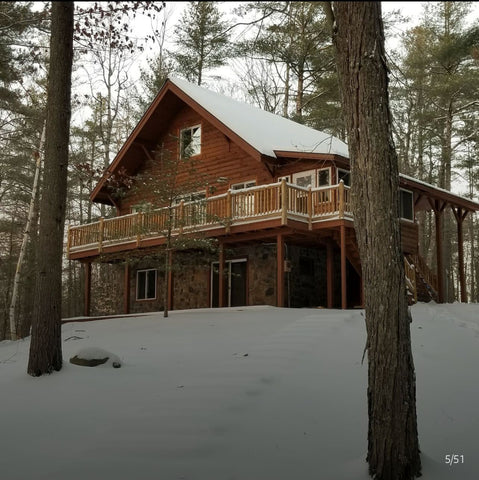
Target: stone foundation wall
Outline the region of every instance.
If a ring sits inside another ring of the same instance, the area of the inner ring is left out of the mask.
[[[290,272],[285,272],[285,305],[292,307],[311,307],[326,306],[327,299],[326,282],[326,250],[322,248],[309,248],[286,244],[286,257],[291,267]],[[205,254],[180,252],[176,253],[173,274],[173,309],[210,308],[211,290],[211,261],[217,261],[217,257]],[[225,260],[247,258],[246,284],[248,305],[276,305],[276,244],[272,242],[244,246],[225,251]],[[164,292],[165,287],[163,258],[147,257],[130,265],[130,313],[140,313],[164,310]],[[92,315],[124,314],[124,265],[92,264]],[[137,271],[149,269],[157,269],[157,284],[156,299],[137,300]],[[339,257],[335,254],[335,307],[340,301],[340,286]]]

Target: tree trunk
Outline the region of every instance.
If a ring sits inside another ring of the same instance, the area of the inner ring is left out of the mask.
[[[368,408],[369,418],[367,459],[370,473],[377,480],[413,479],[420,474],[421,467],[417,433],[415,377],[410,335],[411,316],[408,310],[398,216],[398,195],[399,183],[397,158],[393,143],[388,94],[388,83],[380,2],[333,2],[333,40],[336,47],[338,72],[348,136],[351,165],[353,213],[361,260],[363,277],[367,336],[368,368]]]
[[[46,133],[44,171],[44,182],[48,182],[48,188],[43,188],[40,209],[40,218],[38,271],[35,292],[35,308],[32,320],[32,334],[28,367],[28,373],[34,377],[60,370],[62,366],[61,332],[62,262],[67,184],[68,151],[71,108],[71,77],[73,54],[73,24],[74,2],[52,2],[52,15],[50,45],[50,65],[47,92]]]
[[[44,141],[45,141],[45,124],[42,131],[38,152],[36,154],[36,165],[29,210],[21,247],[17,264],[13,286],[12,296],[9,310],[10,340],[16,340],[18,336],[17,327],[17,304],[19,296],[21,272],[23,265],[28,243],[30,239],[32,223],[34,218],[38,187],[41,168],[41,159]]]

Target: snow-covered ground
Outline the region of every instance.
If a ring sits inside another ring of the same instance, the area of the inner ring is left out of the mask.
[[[0,343],[0,479],[5,480],[119,480],[123,479],[186,480],[367,480],[366,450],[367,426],[367,361],[361,364],[366,335],[362,310],[282,309],[271,307],[248,307],[228,309],[173,311],[166,320],[160,314],[64,324],[62,332],[64,361],[63,371],[35,379],[26,374],[29,340]],[[424,480],[479,479],[479,305],[451,305],[419,304],[413,307],[412,338],[417,377],[418,418]],[[113,369],[110,363],[93,368],[71,365],[68,360],[83,348],[101,348],[117,354],[124,365]],[[450,465],[446,464],[446,455],[456,455]]]

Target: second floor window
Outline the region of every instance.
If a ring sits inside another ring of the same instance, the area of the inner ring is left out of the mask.
[[[343,180],[345,186],[351,186],[351,180],[350,171],[341,169],[338,169],[337,172],[338,179],[338,183],[342,180]]]
[[[180,132],[180,150],[181,158],[183,159],[200,154],[201,152],[201,124],[193,127],[182,129]]]
[[[411,191],[400,189],[399,210],[400,208],[399,214],[400,218],[412,221],[414,221],[414,211],[413,194]]]

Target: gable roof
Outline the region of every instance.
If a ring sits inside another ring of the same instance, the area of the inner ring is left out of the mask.
[[[138,163],[138,155],[148,155],[148,148],[155,148],[160,125],[166,129],[169,122],[179,108],[186,104],[197,112],[253,156],[257,159],[301,156],[305,158],[316,158],[320,155],[325,155],[349,159],[348,147],[346,143],[333,136],[255,107],[235,100],[171,75],[165,82],[156,97],[105,172],[90,196],[91,200],[111,204],[112,201],[104,187],[107,180],[114,171],[123,166],[130,167]],[[441,198],[454,206],[462,207],[472,211],[479,211],[479,204],[473,200],[467,199],[404,175],[400,174],[401,185],[408,186],[431,198]]]
[[[220,130],[256,158],[286,156],[289,152],[293,157],[301,153],[312,155],[332,155],[348,158],[348,148],[346,144],[335,137],[245,103],[240,102],[171,75],[163,85],[159,93],[103,175],[90,197],[92,201],[112,203],[103,188],[108,177],[121,166],[132,165],[138,157],[134,152],[139,149],[144,151],[148,144],[154,143],[159,130],[158,123],[165,126],[180,104],[186,104],[215,125]]]
[[[240,102],[215,92],[203,88],[181,79],[170,76],[169,80],[196,102],[239,136],[261,154],[276,158],[276,151],[301,153],[334,154],[349,158],[348,147],[344,142],[333,136],[298,123],[248,104]]]

